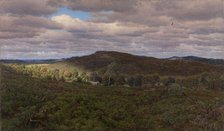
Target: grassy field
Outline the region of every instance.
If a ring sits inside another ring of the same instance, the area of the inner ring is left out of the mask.
[[[185,89],[180,92],[174,89],[167,92],[162,88],[138,88],[94,86],[76,82],[70,83],[38,79],[16,73],[12,70],[3,67],[2,72],[2,83],[1,87],[2,107],[2,130],[5,131],[27,131],[56,130],[60,131],[75,130],[218,130],[224,130],[224,92],[216,91],[213,90]]]

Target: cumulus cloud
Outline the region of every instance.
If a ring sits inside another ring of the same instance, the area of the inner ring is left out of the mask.
[[[193,55],[216,58],[224,58],[224,4],[223,0],[162,0],[37,0],[0,0],[0,58],[55,58],[70,57],[76,55],[90,54],[98,50],[114,50],[142,55],[161,57]],[[56,16],[48,17],[62,7],[67,7],[72,10],[77,11],[85,11],[91,15],[91,19],[85,20],[80,19],[68,14],[61,14]]]
[[[13,38],[15,37],[19,38],[26,37],[32,37],[38,35],[39,35],[39,33],[43,32],[47,29],[60,29],[60,25],[48,19],[43,17],[27,16],[21,16],[21,17],[6,15],[1,15],[0,18],[0,38],[5,38],[5,39],[9,38]]]
[[[25,15],[33,15],[37,16],[44,15],[48,15],[57,11],[57,7],[53,6],[52,7],[49,3],[49,0],[0,0],[0,13],[3,14],[8,14]]]
[[[57,2],[50,2],[53,3],[70,7],[71,9],[78,10],[91,11],[95,12],[104,11],[111,11],[122,12],[133,11],[134,8],[139,2],[135,0],[94,0],[88,1],[90,0],[57,0]]]
[[[96,23],[89,21],[83,21],[77,18],[73,18],[67,15],[63,15],[59,16],[56,16],[52,18],[52,21],[54,21],[64,26],[64,29],[69,31],[76,32],[82,32],[98,34],[109,35],[130,35],[146,31],[150,30],[149,29],[147,26],[139,25],[131,23],[122,23],[118,22],[108,23],[99,23],[101,22]]]

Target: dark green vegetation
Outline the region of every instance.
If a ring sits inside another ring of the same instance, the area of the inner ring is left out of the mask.
[[[204,63],[178,60],[174,61],[129,55],[124,53],[110,52],[98,52],[93,55],[68,59],[59,62],[47,64],[30,64],[25,63],[15,64],[5,64],[0,67],[2,68],[1,99],[2,131],[26,131],[57,130],[61,131],[74,130],[218,130],[224,130],[224,78],[223,67]]]
[[[118,69],[116,70],[120,73],[125,74],[152,74],[157,73],[161,75],[188,76],[190,76],[205,72],[224,72],[224,68],[220,66],[217,66],[201,62],[190,61],[180,60],[174,60],[176,61],[171,60],[159,59],[151,57],[137,56],[125,53],[116,52],[112,51],[107,52],[103,51],[99,51],[91,55],[82,57],[76,57],[64,60],[66,62],[81,68],[92,71],[97,71],[104,70],[111,64],[116,62]]]
[[[147,57],[130,55],[130,54],[115,52],[95,52],[97,53],[88,56],[69,58],[71,59],[65,59],[62,61],[56,62],[49,64],[26,64],[28,63],[20,64],[10,64],[8,65],[18,72],[32,77],[39,78],[47,80],[51,80],[71,82],[89,82],[93,84],[100,84],[106,86],[110,86],[114,85],[119,86],[142,87],[149,87],[162,86],[167,85],[167,81],[171,78],[175,79],[173,83],[177,83],[179,87],[180,86],[184,86],[189,88],[196,87],[223,89],[223,79],[224,67],[220,66],[197,62],[192,61],[176,60],[165,60]]]
[[[92,129],[90,130],[121,129],[137,129],[144,130],[148,129],[157,130],[181,130],[185,129],[194,130],[219,130],[224,129],[224,93],[215,90],[185,89],[181,90],[173,88],[168,90],[167,93],[165,88],[149,89],[151,88],[134,88],[93,86],[86,84],[60,82],[49,80],[42,80],[19,74],[8,68],[3,67],[3,80],[1,92],[2,100],[2,128],[4,131],[19,130],[78,130]]]
[[[177,59],[182,60],[184,60],[193,61],[206,63],[210,64],[219,65],[224,65],[224,60],[222,59],[211,59],[198,57],[194,56],[190,56],[180,57],[175,56],[167,59],[174,60],[179,60]]]

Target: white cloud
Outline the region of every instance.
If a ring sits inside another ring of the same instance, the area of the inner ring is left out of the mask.
[[[173,55],[195,55],[205,57],[224,58],[224,11],[223,7],[224,3],[222,0],[149,0],[99,0],[78,0],[56,0],[52,1],[46,0],[35,1],[33,0],[0,0],[0,58],[55,58],[68,57],[76,55],[93,53],[98,50],[114,50],[132,53],[136,54],[160,57],[169,57]],[[76,18],[66,15],[55,16],[51,18],[46,17],[54,12],[61,6],[66,6],[70,9],[77,10],[86,11],[92,15],[91,19],[87,21]]]
[[[58,16],[52,17],[52,20],[58,23],[63,25],[65,30],[74,31],[86,32],[90,33],[92,32],[96,34],[98,33],[100,34],[111,35],[115,35],[130,34],[148,30],[148,28],[147,26],[139,25],[131,23],[122,23],[118,22],[108,23],[101,23],[99,22],[97,23],[89,21],[84,21],[77,18],[74,18],[70,16],[66,15],[62,15]]]

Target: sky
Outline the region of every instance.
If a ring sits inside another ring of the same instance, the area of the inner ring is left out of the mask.
[[[175,56],[186,56],[190,55],[209,58],[219,58],[224,59],[224,0],[0,0],[0,59],[45,59],[66,58],[76,56],[88,55],[97,51],[116,51],[125,52],[137,55],[153,56],[159,58],[165,58]]]

